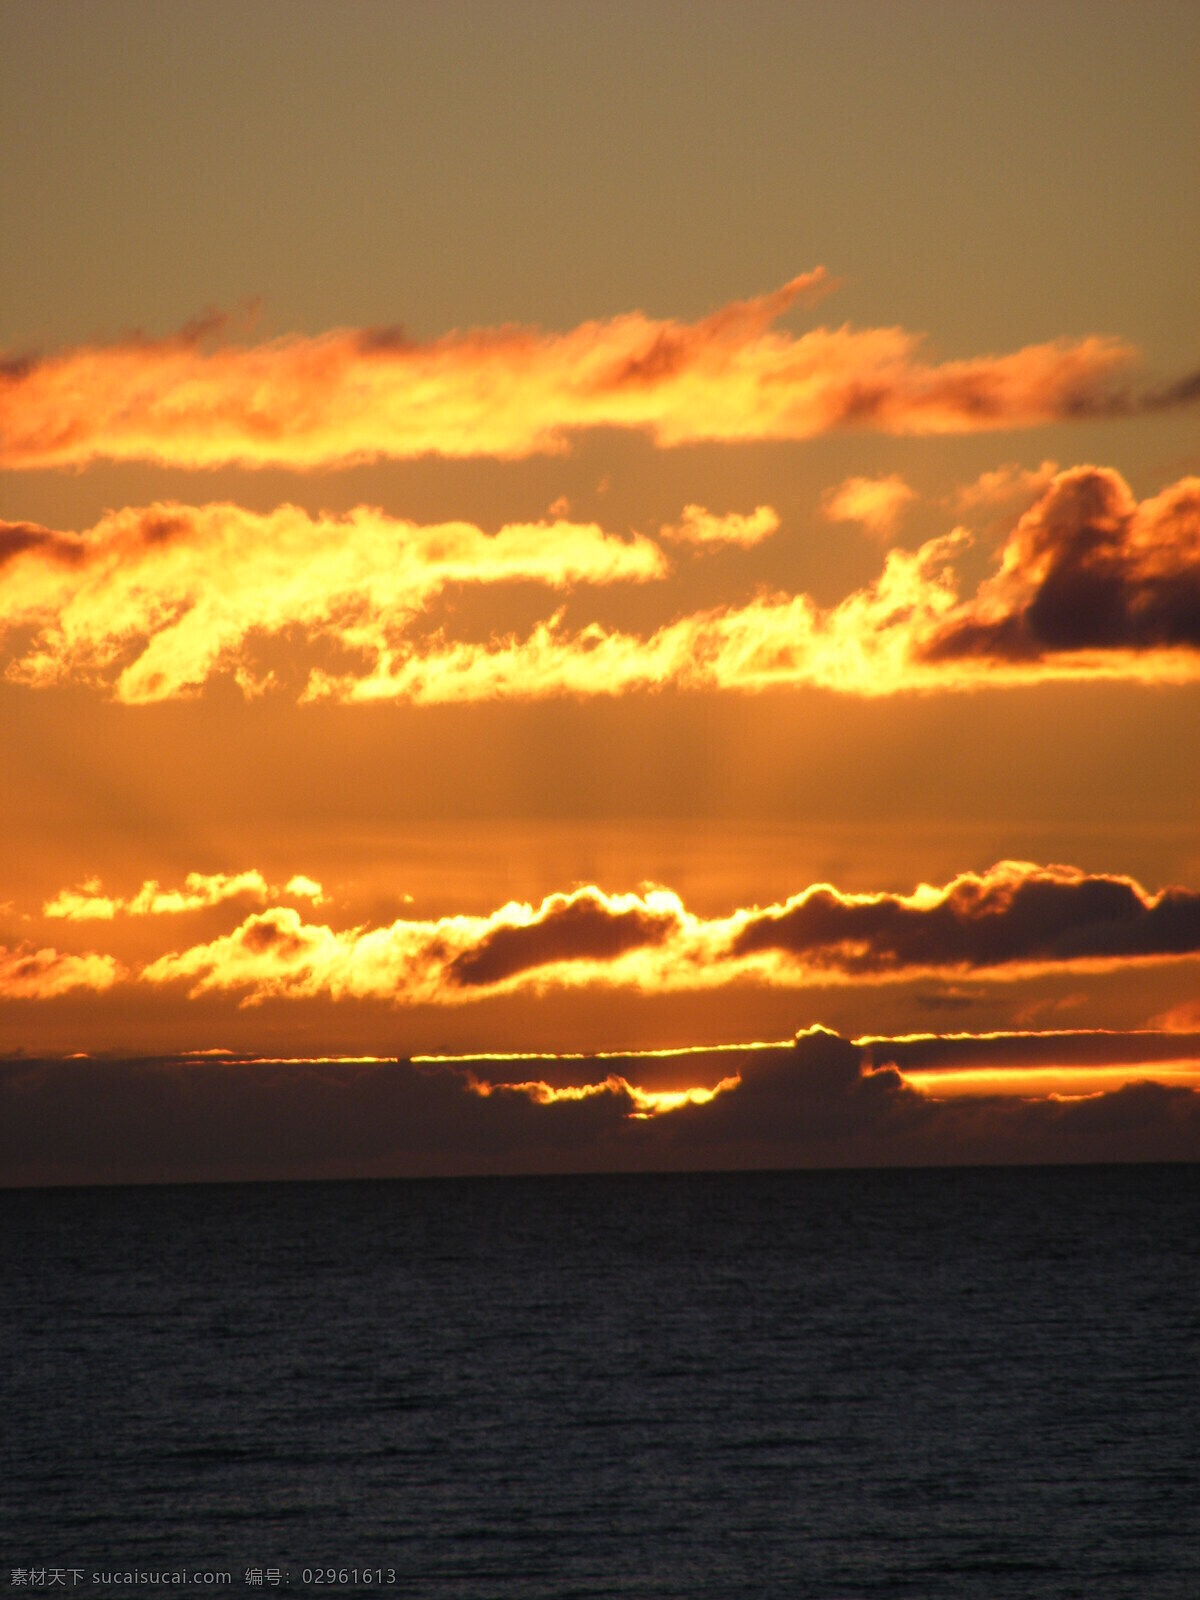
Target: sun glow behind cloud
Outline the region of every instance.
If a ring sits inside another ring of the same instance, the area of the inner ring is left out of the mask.
[[[934,1099],[1011,1095],[1026,1099],[1095,1097],[1129,1085],[1151,1082],[1200,1092],[1200,1059],[1186,1058],[1178,1060],[1103,1066],[1061,1063],[1042,1067],[968,1068],[921,1072],[901,1073],[903,1083]]]
[[[631,1083],[623,1076],[611,1074],[601,1081],[555,1087],[542,1080],[504,1081],[487,1081],[469,1075],[468,1082],[472,1091],[485,1098],[497,1093],[520,1094],[539,1105],[547,1106],[586,1099],[599,1094],[611,1094],[627,1098],[632,1108],[628,1113],[631,1118],[642,1119],[667,1115],[686,1106],[704,1106],[710,1104],[717,1095],[735,1090],[742,1081],[738,1074],[727,1076],[711,1087],[697,1086],[674,1090],[646,1089]]]

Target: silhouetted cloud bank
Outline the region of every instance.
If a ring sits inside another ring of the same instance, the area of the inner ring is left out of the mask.
[[[25,1184],[629,1170],[695,1170],[882,1165],[1200,1160],[1200,1093],[1144,1082],[1084,1100],[1025,1101],[1008,1095],[942,1102],[906,1085],[895,1067],[871,1068],[863,1048],[819,1028],[800,1035],[794,1046],[752,1051],[738,1058],[738,1076],[705,1100],[649,1115],[635,1088],[597,1062],[578,1062],[579,1087],[553,1091],[537,1080],[482,1085],[463,1067],[405,1062],[282,1063],[216,1060],[0,1061],[0,1162],[7,1185]]]

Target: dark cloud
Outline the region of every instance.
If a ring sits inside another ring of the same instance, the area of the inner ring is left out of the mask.
[[[654,337],[645,350],[620,362],[610,375],[606,376],[605,387],[616,388],[643,385],[652,386],[664,379],[675,376],[688,363],[690,352],[686,338],[665,330]]]
[[[1176,888],[1151,897],[1129,879],[1081,874],[1072,869],[1003,862],[981,876],[963,875],[926,900],[890,895],[850,898],[829,887],[815,888],[783,908],[770,910],[748,921],[733,943],[735,956],[777,949],[810,964],[863,974],[920,969],[992,968],[1012,964],[1058,964],[1084,960],[1130,959],[1182,955],[1200,951],[1200,893]]]
[[[549,903],[549,908],[529,924],[497,926],[475,947],[458,955],[446,969],[452,981],[460,986],[484,986],[498,983],[527,970],[557,962],[587,960],[611,961],[630,950],[663,941],[676,925],[676,917],[655,914],[639,906],[617,910],[598,895],[580,895]]]
[[[15,384],[30,375],[38,365],[41,359],[40,355],[33,353],[25,353],[0,357],[0,384],[6,380]]]
[[[1148,391],[1142,402],[1143,409],[1150,411],[1172,409],[1200,400],[1200,368],[1177,379]]]
[[[26,551],[35,550],[61,565],[76,566],[83,564],[87,553],[82,542],[72,535],[54,531],[33,523],[12,523],[0,521],[0,569]]]
[[[1119,475],[1109,469],[1083,467],[1061,474],[1020,521],[1002,553],[1001,570],[970,603],[958,608],[923,644],[918,655],[928,662],[980,656],[1012,661],[1030,661],[1055,653],[1090,650],[1200,649],[1200,478],[1185,478],[1154,498],[1138,504]]]
[[[587,1098],[543,1105],[521,1092],[475,1093],[464,1073],[404,1063],[278,1063],[214,1060],[0,1061],[0,1167],[6,1184],[185,1181],[576,1170],[617,1159],[607,1148],[633,1105],[625,1093],[607,1088]]]
[[[915,1005],[923,1011],[935,1012],[965,1011],[992,997],[982,988],[963,988],[951,984],[942,989],[933,989],[916,993],[913,997]]]
[[[357,345],[358,350],[365,354],[389,354],[409,352],[415,348],[415,343],[402,324],[392,324],[367,327],[358,334]]]
[[[301,955],[308,949],[308,942],[290,926],[285,926],[286,913],[269,912],[250,917],[236,935],[237,942],[256,955],[271,952],[283,958]]]
[[[214,338],[227,332],[233,319],[229,313],[217,307],[209,306],[193,317],[189,319],[180,327],[177,337],[179,343],[190,346],[196,345],[208,338]]]

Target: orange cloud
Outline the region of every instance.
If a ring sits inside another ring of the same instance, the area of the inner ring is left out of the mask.
[[[1200,1030],[1200,999],[1180,1004],[1152,1018],[1150,1022],[1150,1026],[1174,1033]]]
[[[750,514],[729,513],[722,515],[711,513],[703,506],[691,504],[685,506],[680,524],[662,526],[660,533],[662,537],[675,542],[704,546],[732,544],[747,548],[754,546],[776,532],[780,525],[778,513],[770,505],[760,505]]]
[[[906,507],[917,495],[898,473],[882,478],[850,477],[835,488],[827,491],[822,499],[822,511],[827,520],[857,522],[873,537],[887,538],[891,536]]]
[[[737,910],[724,918],[697,918],[666,888],[613,896],[593,886],[547,897],[538,907],[512,902],[490,915],[397,921],[385,928],[343,930],[305,923],[294,908],[276,907],[250,916],[231,934],[158,958],[141,973],[151,983],[187,982],[192,995],[239,990],[248,1004],[271,998],[381,998],[400,1003],[453,1004],[513,989],[602,985],[652,993],[718,987],[745,981],[793,987],[816,983],[906,980],[923,974],[1008,979],[1061,970],[1107,970],[1129,963],[1200,957],[1200,892],[1171,887],[1153,895],[1127,877],[1088,874],[1071,867],[1002,862],[983,874],[963,873],[941,888],[922,884],[910,894],[846,894],[826,884],[812,886],[781,904]]]
[[[654,543],[637,535],[624,540],[588,523],[509,524],[492,536],[465,522],[420,527],[363,506],[341,517],[313,517],[287,504],[264,516],[225,503],[200,507],[160,504],[108,514],[86,534],[60,533],[26,524],[0,524],[0,633],[32,630],[32,641],[8,662],[7,677],[37,687],[73,678],[111,685],[118,699],[140,704],[188,693],[221,671],[232,671],[248,694],[265,687],[248,664],[252,638],[296,629],[367,659],[371,673],[387,675],[404,628],[450,584],[528,580],[559,589],[580,582],[642,581],[664,575],[667,561]]]
[[[1037,469],[1024,469],[1015,463],[1009,463],[980,475],[974,482],[959,487],[948,500],[959,512],[969,513],[981,509],[989,511],[1010,508],[1015,502],[1027,506],[1044,493],[1059,470],[1057,462],[1045,459]]]
[[[23,946],[12,950],[0,945],[0,1000],[28,999],[37,1000],[55,998],[73,989],[84,988],[99,991],[106,990],[125,975],[122,965],[110,956],[92,953],[77,955],[63,953],[51,948],[33,949]]]
[[[0,368],[0,467],[79,466],[98,459],[154,461],[194,469],[229,463],[315,469],[392,456],[513,457],[564,449],[573,432],[602,426],[642,430],[664,447],[702,440],[802,439],[842,428],[870,428],[898,434],[934,434],[1029,426],[1130,407],[1118,380],[1133,354],[1120,340],[1095,336],[1026,347],[1006,355],[938,363],[921,359],[921,338],[898,328],[818,328],[797,336],[772,328],[783,312],[829,287],[820,267],[765,295],[728,305],[691,325],[633,313],[555,333],[514,326],[454,333],[420,344],[394,329],[347,330],[204,350],[194,336],[75,349],[49,357],[6,360]],[[1156,396],[1155,405],[1182,403],[1191,396],[1186,384]]]
[[[43,915],[49,918],[63,918],[75,921],[97,919],[111,920],[118,912],[133,916],[175,914],[207,908],[233,898],[252,897],[262,903],[272,896],[289,895],[321,904],[325,898],[320,884],[302,875],[293,876],[283,887],[268,884],[260,871],[252,870],[236,874],[216,874],[188,873],[183,890],[163,890],[156,880],[146,880],[133,897],[113,898],[102,894],[100,880],[92,878],[75,889],[65,889],[43,905]]]

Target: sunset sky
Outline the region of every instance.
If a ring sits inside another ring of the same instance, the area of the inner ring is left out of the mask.
[[[0,334],[0,1028],[8,1180],[922,1160],[1200,1158],[1200,15],[1192,3],[602,4],[2,4]],[[417,1058],[369,1070],[311,1058]]]

